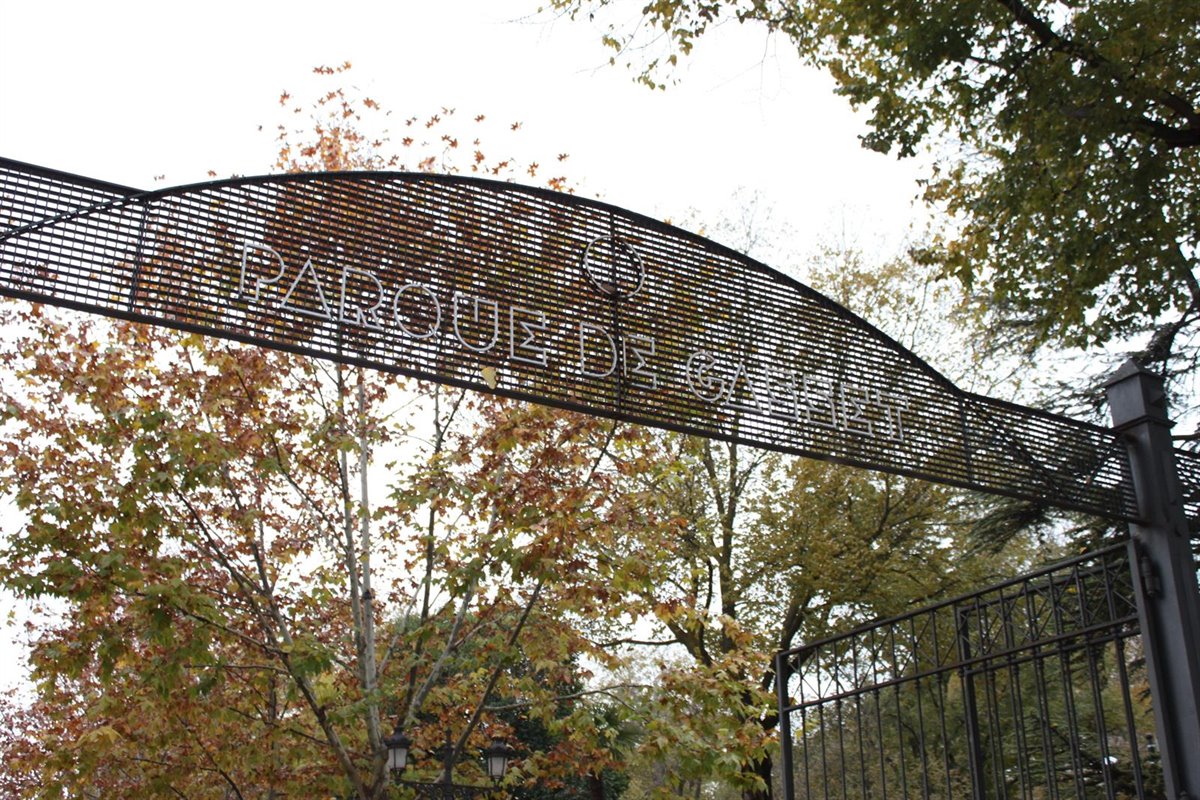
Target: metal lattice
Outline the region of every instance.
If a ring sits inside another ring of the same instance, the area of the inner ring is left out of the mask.
[[[1192,535],[1194,539],[1199,532],[1195,521],[1200,521],[1200,454],[1189,450],[1177,449],[1174,451],[1176,466],[1176,473],[1180,481],[1181,494],[1189,521],[1192,521]]]
[[[1124,519],[1134,515],[1122,447],[1113,431],[960,391],[913,354],[850,312],[774,270],[700,237],[604,204],[515,185],[456,177],[387,173],[347,173],[249,178],[144,192],[0,159],[0,294],[190,330],[679,431],[908,475]]]
[[[838,798],[877,798],[943,800],[999,798],[1161,798],[1162,776],[1152,735],[1154,731],[1128,547],[1122,544],[944,603],[779,654],[776,667],[785,678],[780,696],[784,767],[793,797],[803,800]]]

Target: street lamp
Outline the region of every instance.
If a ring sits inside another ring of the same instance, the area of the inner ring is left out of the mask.
[[[412,743],[398,725],[391,734],[383,738],[383,743],[388,752],[388,768],[395,773],[400,773],[404,771],[407,765],[408,754]]]
[[[437,781],[431,782],[408,780],[400,777],[406,768],[412,743],[398,725],[391,734],[382,739],[388,753],[387,763],[393,777],[394,782],[415,788],[418,798],[435,798],[467,800],[492,789],[504,777],[509,759],[515,752],[499,737],[493,737],[491,744],[482,751],[487,773],[493,783],[493,787],[456,784],[452,781],[454,755],[449,728],[445,732],[445,746],[439,749],[443,757],[443,770]]]
[[[483,749],[482,753],[484,758],[488,775],[496,784],[502,779],[506,771],[508,761],[514,752],[501,737],[493,737],[490,746]]]

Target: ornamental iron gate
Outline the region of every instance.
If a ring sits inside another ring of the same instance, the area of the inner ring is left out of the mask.
[[[1082,797],[1102,778],[1107,797],[1117,800],[1126,757],[1137,792],[1152,785],[1151,766],[1135,752],[1145,694],[1124,691],[1125,718],[1109,717],[1107,674],[1140,674],[1136,654],[1142,653],[1161,750],[1163,783],[1170,800],[1200,800],[1200,599],[1190,544],[1191,528],[1200,517],[1200,458],[1172,448],[1162,380],[1128,364],[1107,386],[1114,427],[1108,428],[962,391],[904,347],[846,309],[776,270],[706,239],[607,204],[540,189],[465,177],[381,172],[263,176],[144,191],[0,158],[0,295],[230,339],[646,425],[913,477],[1126,521],[1139,550],[1131,607],[1117,568],[1102,559],[1012,593],[905,618],[920,631],[878,627],[803,653],[820,667],[797,684],[806,690],[801,743],[819,747],[826,797],[961,796]],[[1085,697],[1054,693],[1055,682],[1091,688],[1093,719]],[[832,680],[832,706],[810,695]],[[837,720],[836,760],[824,730]],[[784,681],[779,695],[785,721],[791,706]],[[1076,748],[1068,766],[1059,747],[1065,739]],[[967,715],[955,729],[954,703]],[[899,698],[894,717],[881,702]],[[1081,749],[1090,735],[1099,755]]]
[[[1133,543],[1115,545],[952,600],[778,654],[784,796],[801,800],[900,800],[1021,799],[1163,798],[1163,779],[1150,700],[1134,584]]]
[[[909,800],[1009,800],[1192,800],[1200,796],[1200,575],[1193,553],[1196,458],[1172,448],[1162,379],[1127,363],[1106,385],[1116,430],[1126,443],[1139,509],[1130,540],[965,596],[777,654],[775,666],[785,800]]]

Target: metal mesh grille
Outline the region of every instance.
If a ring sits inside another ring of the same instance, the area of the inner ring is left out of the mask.
[[[785,680],[781,698],[784,762],[795,798],[917,798],[951,800],[964,797],[1161,798],[1162,772],[1146,734],[1154,732],[1127,545],[1117,545],[985,590],[781,654],[776,663]]]
[[[781,274],[714,243],[626,211],[561,194],[486,181],[412,174],[350,173],[244,179],[142,193],[13,162],[0,160],[0,293],[201,332],[479,389],[596,414],[1119,517],[1131,516],[1123,453],[1112,431],[961,392],[908,351],[848,311]]]
[[[1181,449],[1175,449],[1176,472],[1180,480],[1182,497],[1184,503],[1186,516],[1192,523],[1192,535],[1194,539],[1200,536],[1200,530],[1197,526],[1196,521],[1200,521],[1200,453]]]

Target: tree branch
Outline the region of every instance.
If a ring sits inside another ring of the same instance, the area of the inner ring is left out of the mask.
[[[617,689],[636,689],[649,690],[656,687],[647,684],[631,683],[621,683],[603,687],[556,696],[551,700],[558,702],[577,699],[588,696],[599,695],[605,695],[629,707],[629,703],[614,693]],[[533,705],[535,701],[521,701],[502,705],[485,706],[488,712],[499,712],[525,708]]]
[[[1027,29],[1041,45],[1071,57],[1102,73],[1123,89],[1136,92],[1152,103],[1159,105],[1187,121],[1187,127],[1181,130],[1143,117],[1140,121],[1143,127],[1168,144],[1179,147],[1200,146],[1200,112],[1185,98],[1147,82],[1124,71],[1093,48],[1064,37],[1053,29],[1048,22],[1040,18],[1021,0],[997,0],[1000,4],[1009,9],[1015,21]]]

